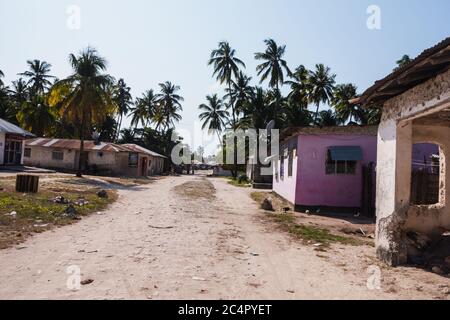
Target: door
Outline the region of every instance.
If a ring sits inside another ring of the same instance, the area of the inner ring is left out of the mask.
[[[148,159],[145,157],[142,158],[141,172],[141,176],[147,176],[148,174],[147,175],[148,169]]]
[[[6,140],[5,145],[4,159],[4,163],[7,165],[21,165],[22,153],[22,141],[14,140]]]

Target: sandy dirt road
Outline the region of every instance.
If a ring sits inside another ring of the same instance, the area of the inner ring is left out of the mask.
[[[167,177],[150,185],[120,191],[120,199],[107,211],[84,219],[79,223],[34,236],[18,247],[0,251],[0,299],[392,299],[447,298],[442,293],[443,288],[450,283],[447,279],[415,269],[400,268],[394,270],[383,268],[381,290],[368,290],[367,285],[367,268],[376,263],[372,246],[352,247],[336,245],[328,252],[318,254],[313,247],[303,245],[277,230],[264,220],[263,214],[249,196],[251,190],[237,188],[227,184],[224,179],[211,179],[200,176]],[[80,290],[70,290],[67,285],[69,278],[67,267],[79,266],[82,280],[93,279],[93,283],[82,286]]]

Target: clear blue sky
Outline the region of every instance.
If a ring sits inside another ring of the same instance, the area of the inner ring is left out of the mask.
[[[91,44],[109,61],[109,73],[118,78],[123,77],[132,88],[134,97],[147,89],[156,88],[158,83],[169,80],[181,86],[185,100],[182,127],[191,127],[198,118],[197,106],[202,103],[206,95],[219,90],[211,76],[211,68],[206,65],[210,51],[222,40],[228,40],[237,51],[237,55],[247,63],[247,74],[256,78],[253,54],[264,49],[263,40],[269,37],[274,38],[278,43],[287,45],[286,58],[292,70],[301,63],[312,69],[315,63],[325,63],[336,73],[338,82],[353,82],[362,91],[392,70],[396,60],[406,53],[414,57],[424,49],[431,46],[450,35],[450,23],[447,16],[450,11],[450,0],[227,0],[130,0],[126,1],[104,0],[0,0],[0,69],[4,71],[7,82],[16,79],[16,74],[25,70],[27,59],[44,59],[53,65],[52,73],[61,78],[70,74],[67,56]],[[76,31],[66,28],[66,8],[73,3],[81,8],[81,29]],[[382,30],[372,31],[366,27],[367,7],[374,4],[381,8]]]

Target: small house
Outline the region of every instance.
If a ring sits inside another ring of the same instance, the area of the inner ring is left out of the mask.
[[[23,156],[25,145],[24,141],[28,138],[34,137],[34,135],[7,121],[0,119],[0,165],[23,165]]]
[[[82,168],[84,172],[93,174],[117,176],[125,176],[136,177],[158,175],[163,173],[165,157],[157,153],[134,144],[119,144],[89,141],[84,141],[84,152],[80,155],[80,140],[63,139],[37,138],[35,139],[27,140],[24,151],[24,164],[32,166],[70,172],[76,171],[78,167],[80,156],[82,157]]]
[[[377,151],[377,126],[364,127],[354,126],[345,127],[326,127],[322,128],[314,127],[288,129],[281,133],[280,153],[274,164],[273,183],[273,191],[280,196],[294,205],[297,210],[331,211],[358,212],[362,210],[367,214],[373,212],[375,183],[374,174]]]

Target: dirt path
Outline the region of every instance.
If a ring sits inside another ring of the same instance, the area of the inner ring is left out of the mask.
[[[208,179],[199,176],[185,177],[168,178],[135,190],[121,190],[118,202],[107,212],[84,219],[80,223],[35,236],[19,247],[0,251],[0,299],[267,299],[344,299],[447,298],[442,292],[444,285],[450,285],[449,280],[420,270],[402,268],[394,270],[382,269],[382,290],[369,290],[366,285],[369,275],[366,269],[375,262],[372,247],[351,247],[335,245],[328,253],[317,253],[314,249],[294,241],[263,220],[263,216],[249,196],[250,190],[237,188],[227,184],[223,179]],[[76,291],[69,290],[66,284],[69,276],[66,269],[71,266],[79,266],[84,281],[92,278],[93,282]]]

